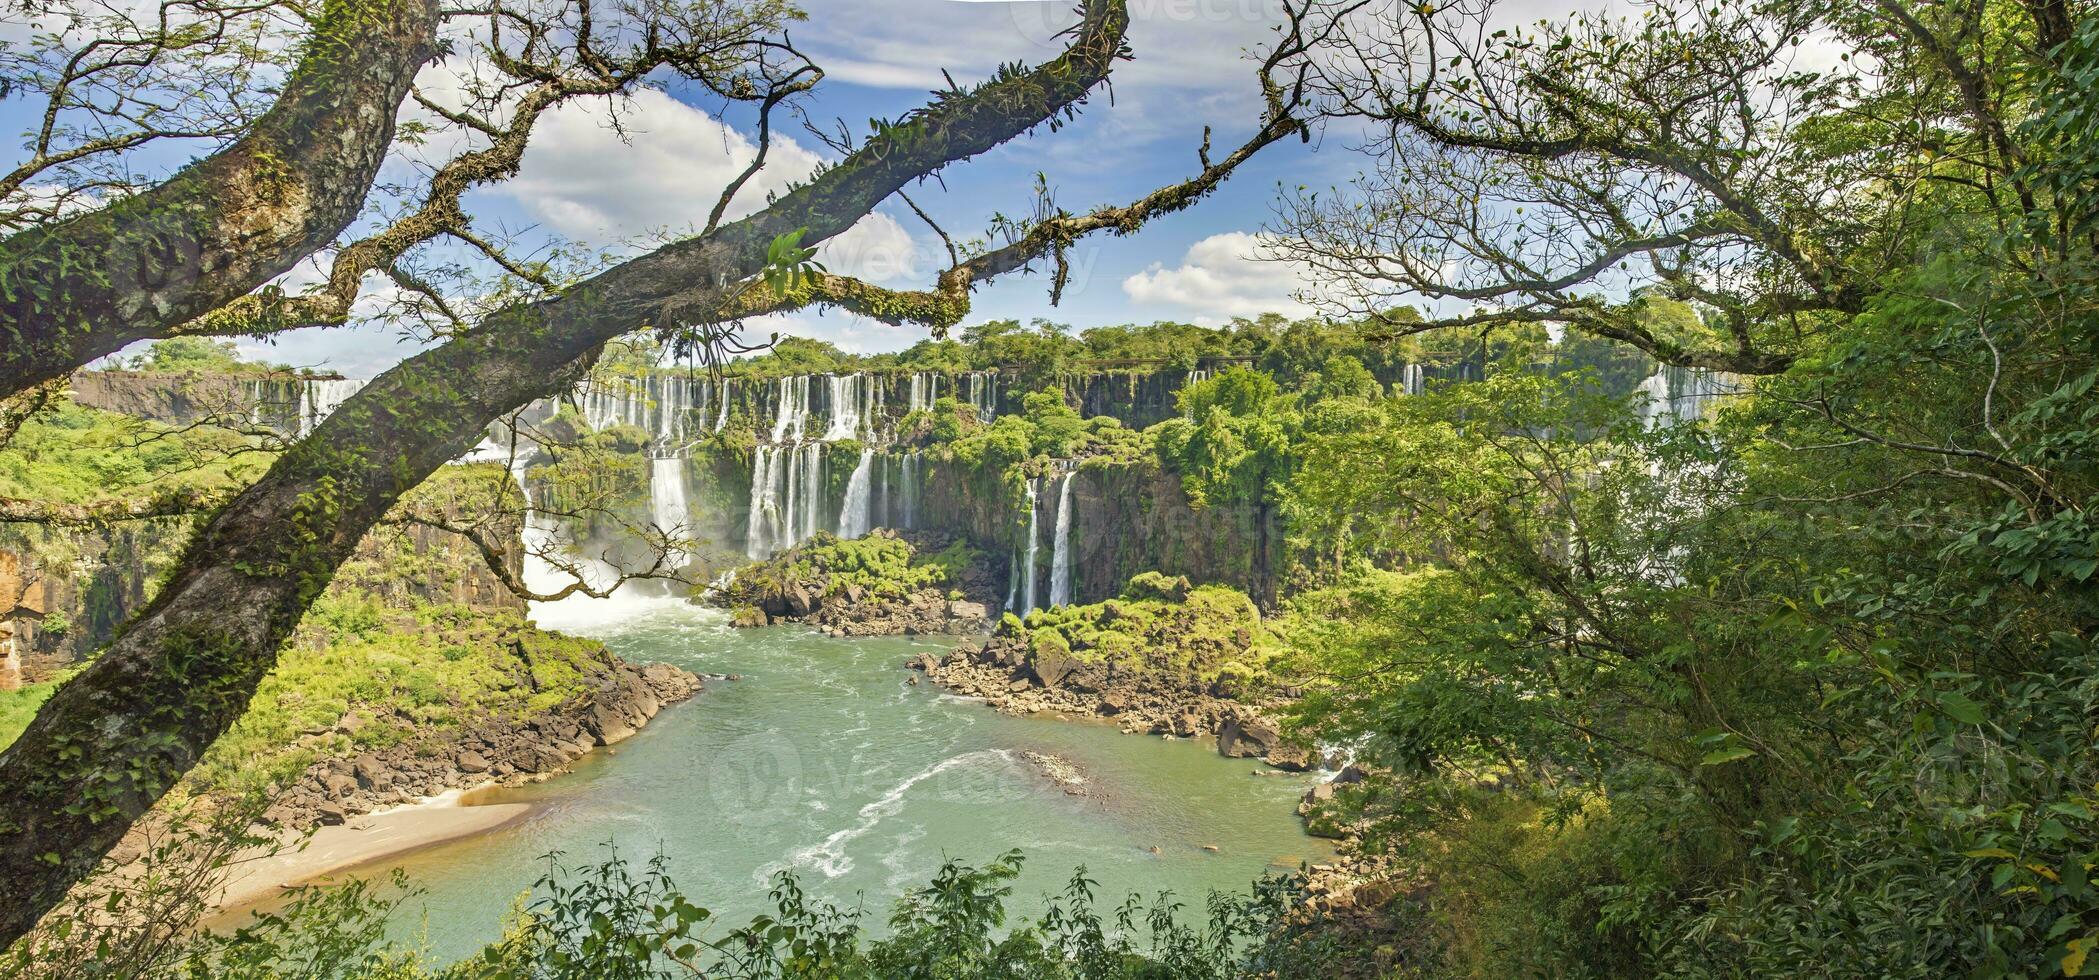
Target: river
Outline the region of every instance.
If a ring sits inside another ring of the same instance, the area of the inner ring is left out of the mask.
[[[395,922],[404,937],[424,938],[436,956],[457,960],[499,936],[504,914],[547,868],[543,856],[558,851],[569,865],[597,861],[611,848],[637,865],[660,852],[685,896],[736,923],[764,910],[771,874],[792,868],[813,896],[869,910],[865,925],[879,929],[891,896],[927,881],[947,857],[979,864],[1017,847],[1028,857],[1010,910],[1030,915],[1083,864],[1108,911],[1127,894],[1169,891],[1196,910],[1212,889],[1242,889],[1258,877],[1330,856],[1328,844],[1304,835],[1293,804],[1316,776],[1257,772],[1259,763],[1221,758],[1208,743],[1126,735],[1099,721],[1003,717],[980,703],[946,695],[901,666],[909,656],[949,645],[932,638],[828,638],[799,627],[732,630],[723,614],[668,600],[625,600],[582,606],[572,601],[537,613],[543,625],[598,637],[628,660],[670,662],[702,674],[728,675],[691,702],[668,708],[634,738],[580,760],[574,771],[538,785],[485,792],[484,802],[531,802],[530,814],[494,832],[413,853],[357,873],[400,867],[424,890]],[[1066,759],[1083,775],[1082,795],[1068,794],[1025,757],[1031,751]]]

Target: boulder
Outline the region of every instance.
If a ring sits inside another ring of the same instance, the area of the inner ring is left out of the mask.
[[[1291,745],[1277,745],[1268,752],[1264,759],[1267,764],[1283,770],[1294,772],[1308,772],[1318,767],[1318,758],[1309,750]]]
[[[347,819],[347,811],[341,804],[333,801],[322,801],[314,807],[319,822],[323,825],[333,826],[343,824]]]
[[[359,788],[358,781],[354,778],[344,774],[331,772],[322,777],[322,784],[328,796],[335,799],[341,799],[348,796]]]
[[[601,745],[610,745],[633,735],[635,730],[626,721],[620,712],[601,702],[591,706],[581,719],[584,727]]]
[[[364,788],[379,791],[390,789],[393,781],[392,769],[372,753],[365,753],[355,759],[352,766],[354,778]]]
[[[1058,635],[1049,631],[1038,631],[1031,637],[1027,668],[1045,688],[1058,688],[1081,664]]]
[[[490,761],[478,752],[467,751],[459,754],[456,759],[456,764],[460,771],[472,774],[487,772],[491,767]]]
[[[974,621],[980,621],[988,619],[990,614],[988,608],[982,603],[957,600],[948,603],[947,614],[951,619]]]
[[[1233,712],[1225,720],[1218,734],[1218,749],[1220,754],[1232,758],[1257,758],[1270,755],[1277,747],[1279,733],[1274,724],[1259,716],[1244,712]]]

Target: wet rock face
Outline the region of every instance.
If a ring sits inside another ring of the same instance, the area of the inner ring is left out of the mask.
[[[666,706],[685,700],[703,690],[700,678],[671,664],[629,664],[608,656],[592,679],[593,691],[584,697],[527,719],[492,718],[480,725],[357,755],[317,762],[285,789],[263,815],[264,823],[295,830],[342,823],[351,816],[489,782],[510,783],[527,782],[553,774],[592,749],[630,737]],[[354,712],[336,727],[340,732],[363,722]]]

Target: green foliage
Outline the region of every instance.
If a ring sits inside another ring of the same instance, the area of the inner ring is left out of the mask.
[[[258,452],[248,439],[229,430],[210,427],[174,428],[80,406],[66,399],[30,419],[0,451],[0,496],[55,503],[84,504],[176,492],[226,488],[251,482],[269,465],[271,454]]]
[[[191,795],[230,790],[243,793],[286,782],[321,757],[347,756],[502,717],[516,720],[544,712],[590,691],[593,674],[604,671],[610,656],[597,642],[536,631],[514,615],[456,606],[424,606],[406,611],[363,592],[332,590],[315,603],[239,721],[208,750],[184,786]],[[363,724],[341,724],[355,714]]]
[[[1223,680],[1243,694],[1272,684],[1271,666],[1279,650],[1256,605],[1243,593],[1221,585],[1190,586],[1185,579],[1148,572],[1134,576],[1120,597],[1093,604],[1034,610],[1023,620],[1015,618],[1001,623],[1000,633],[1024,637],[1031,646],[1046,644],[1083,662],[1110,664],[1123,675],[1151,675],[1162,681],[1205,684]]]
[[[242,359],[234,341],[202,337],[179,336],[156,341],[149,345],[144,352],[131,358],[128,365],[133,370],[157,372],[178,372],[196,374],[225,374],[262,373],[286,369]]]
[[[387,921],[417,894],[398,872],[383,887],[362,881],[296,891],[288,904],[229,931],[189,928],[203,912],[203,891],[182,886],[223,874],[236,838],[223,826],[194,831],[155,855],[146,878],[93,907],[75,904],[0,961],[0,977],[23,980],[79,976],[119,976],[155,980],[625,980],[707,977],[725,980],[854,980],[865,977],[931,980],[1002,977],[1042,980],[1221,980],[1235,976],[1315,976],[1335,962],[1335,945],[1289,912],[1304,893],[1297,879],[1264,879],[1245,894],[1210,894],[1200,925],[1189,925],[1189,908],[1164,893],[1149,901],[1133,895],[1109,911],[1097,906],[1094,882],[1079,868],[1041,916],[1009,927],[1006,906],[1023,858],[1016,850],[978,868],[949,860],[928,883],[897,898],[880,939],[867,934],[860,911],[811,900],[790,871],[772,879],[770,911],[731,927],[681,893],[660,856],[638,869],[614,851],[597,864],[571,869],[552,856],[528,903],[513,912],[502,938],[466,960],[438,967],[423,949],[386,940]]]
[[[815,588],[821,596],[832,597],[854,590],[875,598],[900,599],[922,588],[943,586],[959,581],[963,572],[981,559],[983,554],[959,538],[940,552],[922,556],[909,542],[882,530],[861,538],[846,540],[823,532],[791,550],[739,570],[729,592],[733,600],[751,602],[786,593],[790,589]]]
[[[1266,373],[1244,368],[1236,368],[1183,388],[1178,395],[1183,418],[1169,420],[1151,429],[1161,464],[1181,475],[1190,500],[1198,506],[1229,503],[1265,504],[1275,502],[1279,488],[1296,465],[1293,442],[1303,423],[1295,395],[1284,395],[1273,378]]]
[[[765,260],[761,272],[761,279],[775,294],[786,296],[824,271],[823,266],[813,258],[817,250],[813,247],[804,247],[799,244],[809,230],[805,227],[778,236],[768,243]]]
[[[50,680],[26,685],[15,690],[0,692],[0,746],[11,744],[29,724],[41,706],[59,686],[64,678],[57,678]]]

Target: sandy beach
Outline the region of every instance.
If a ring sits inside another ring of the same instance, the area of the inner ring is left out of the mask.
[[[302,845],[294,842],[275,855],[260,851],[235,863],[215,904],[222,914],[269,900],[290,887],[433,845],[491,831],[525,815],[532,807],[522,803],[463,805],[469,791],[455,790],[427,800],[353,818],[341,825],[319,828]]]

